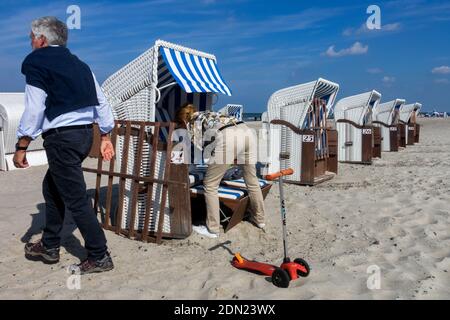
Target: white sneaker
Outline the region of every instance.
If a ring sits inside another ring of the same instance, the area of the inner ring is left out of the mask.
[[[193,226],[193,230],[199,234],[205,236],[209,238],[218,238],[219,236],[218,234],[209,232],[208,228],[205,226]]]
[[[250,222],[260,229],[264,229],[266,226],[266,224],[264,223],[257,223],[252,216],[249,220]]]

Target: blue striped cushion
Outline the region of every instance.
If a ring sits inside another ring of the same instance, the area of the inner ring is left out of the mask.
[[[239,179],[237,180],[231,180],[227,181],[225,180],[220,183],[222,184],[231,187],[242,188],[246,188],[246,185],[244,179]],[[261,179],[260,178],[259,182],[261,189],[269,184],[268,181]]]
[[[218,191],[220,199],[221,198],[223,198],[235,200],[247,195],[246,191],[241,189],[228,187],[220,186]],[[191,192],[197,194],[204,194],[204,187],[203,185],[199,185],[191,188]]]
[[[156,122],[170,122],[171,120],[167,110],[166,110],[162,108],[155,108],[155,116]],[[169,133],[168,127],[161,127],[160,129],[160,133],[159,133],[161,141],[166,142],[168,141],[168,137]]]

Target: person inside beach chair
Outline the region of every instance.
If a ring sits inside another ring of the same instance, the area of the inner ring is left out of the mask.
[[[252,210],[250,221],[256,226],[261,229],[265,228],[265,216],[264,199],[261,187],[261,183],[256,174],[257,141],[255,134],[243,121],[239,121],[233,117],[227,117],[211,111],[198,112],[193,104],[187,103],[177,110],[175,120],[179,128],[186,129],[195,148],[203,151],[203,158],[208,164],[201,188],[204,193],[207,213],[206,218],[206,225],[194,226],[193,230],[202,235],[211,238],[218,238],[220,231],[220,210],[219,191],[221,182],[229,169],[236,164],[241,167]]]

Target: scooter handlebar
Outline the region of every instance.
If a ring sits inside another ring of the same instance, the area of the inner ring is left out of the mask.
[[[283,176],[292,175],[294,172],[295,171],[291,168],[287,168],[289,169],[282,170],[276,173],[270,174],[265,176],[265,179],[271,181]]]

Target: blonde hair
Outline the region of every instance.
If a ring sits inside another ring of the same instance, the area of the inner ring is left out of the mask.
[[[191,103],[187,103],[183,105],[176,111],[175,118],[175,122],[179,125],[185,127],[187,123],[189,123],[194,113],[197,112],[197,108],[192,104]]]

